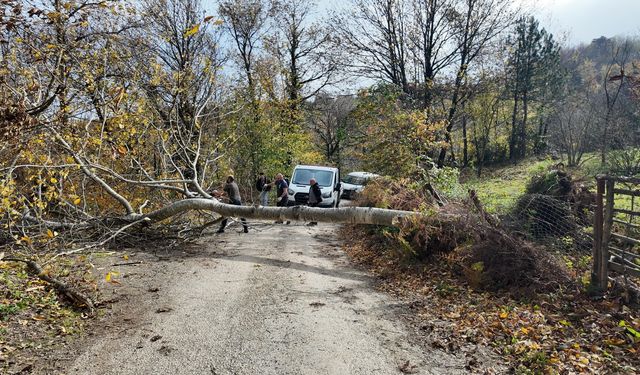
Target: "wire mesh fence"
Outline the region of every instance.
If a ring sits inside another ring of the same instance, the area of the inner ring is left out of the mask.
[[[530,241],[541,244],[554,249],[563,250],[573,250],[583,252],[591,251],[593,240],[591,223],[593,209],[592,205],[558,198],[553,196],[541,194],[525,194],[519,198],[510,212],[503,217],[503,222],[508,229]]]

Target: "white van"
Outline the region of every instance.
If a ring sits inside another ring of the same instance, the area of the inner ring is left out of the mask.
[[[289,205],[296,205],[307,204],[310,186],[309,182],[311,178],[315,178],[322,191],[322,201],[319,206],[322,207],[338,207],[342,190],[340,179],[340,173],[338,168],[321,166],[301,165],[297,165],[294,169],[290,182],[288,191],[289,193]]]
[[[351,172],[343,179],[342,184],[343,192],[341,198],[349,199],[353,199],[364,190],[366,184],[372,180],[376,178],[381,177],[377,174],[366,172]]]

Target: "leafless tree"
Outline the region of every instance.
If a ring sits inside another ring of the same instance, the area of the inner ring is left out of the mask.
[[[408,2],[404,0],[351,0],[351,8],[343,14],[335,14],[332,23],[335,35],[339,39],[348,59],[345,64],[357,74],[368,78],[379,79],[395,84],[406,93],[411,92],[411,77],[409,41],[409,29],[410,13]]]
[[[326,160],[342,168],[343,160],[343,154],[347,148],[354,144],[359,139],[355,127],[355,123],[350,116],[356,104],[355,98],[350,95],[341,95],[334,97],[327,94],[318,94],[314,102],[310,104],[308,111],[308,120],[309,126],[316,138]]]
[[[624,41],[621,46],[619,43],[614,43],[611,48],[611,59],[602,78],[602,87],[604,92],[605,112],[602,119],[601,130],[602,134],[600,150],[602,166],[606,163],[606,154],[611,141],[610,137],[615,121],[615,114],[618,109],[618,105],[626,80],[624,69],[631,56],[631,47],[628,41]]]
[[[410,48],[415,71],[414,78],[422,88],[422,100],[424,108],[428,108],[431,104],[434,80],[440,71],[451,65],[456,57],[457,53],[454,37],[454,24],[451,22],[455,14],[455,0],[412,0],[411,4],[412,22],[410,28]]]
[[[335,82],[338,64],[335,44],[331,44],[332,40],[329,28],[317,21],[313,21],[315,4],[309,1],[301,0],[275,0],[273,4],[273,19],[275,32],[269,39],[270,48],[283,67],[285,78],[285,90],[291,108],[294,112],[298,111],[300,104],[314,96],[329,84]]]
[[[595,140],[594,135],[597,129],[597,106],[593,99],[584,94],[576,92],[568,95],[555,105],[555,107],[550,117],[553,143],[566,155],[568,166],[577,166],[581,163],[583,155],[587,152]]]
[[[226,0],[220,2],[218,12],[224,21],[224,25],[237,49],[237,53],[247,84],[249,97],[255,100],[256,80],[254,76],[256,61],[263,38],[266,31],[269,10],[267,4],[262,0]]]
[[[487,49],[491,42],[505,30],[510,27],[515,20],[516,11],[509,0],[458,0],[456,6],[456,14],[454,18],[454,27],[456,31],[457,68],[452,90],[447,119],[447,126],[445,136],[447,144],[451,147],[451,133],[459,105],[466,100],[468,94],[465,90],[465,84],[469,72],[474,63]],[[447,148],[443,147],[438,155],[437,164],[440,168],[445,164]]]

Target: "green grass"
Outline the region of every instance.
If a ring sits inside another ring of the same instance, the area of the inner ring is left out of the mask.
[[[527,184],[533,175],[544,172],[554,165],[565,161],[559,160],[528,158],[515,164],[510,164],[488,168],[479,179],[474,174],[463,179],[463,186],[467,189],[475,189],[481,201],[488,212],[495,214],[504,214],[511,209],[519,197],[525,193]],[[590,153],[583,156],[580,166],[568,169],[574,180],[583,181],[587,184],[595,184],[595,176],[604,172],[598,153]],[[622,208],[630,208],[630,197],[616,196],[616,206]],[[636,207],[640,206],[640,199],[635,205]]]
[[[558,162],[550,159],[540,161],[536,159],[527,159],[515,165],[511,165],[489,169],[481,178],[471,177],[462,183],[468,189],[475,189],[480,200],[488,212],[501,214],[506,212],[511,209],[519,197],[525,193],[525,189],[528,182],[532,175],[545,171],[550,166]]]

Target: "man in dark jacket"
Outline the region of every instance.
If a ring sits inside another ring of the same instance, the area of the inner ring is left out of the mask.
[[[276,207],[288,207],[288,187],[289,187],[288,183],[284,180],[284,176],[280,173],[277,173],[274,183],[276,187]],[[282,223],[282,220],[277,220],[276,223]],[[290,221],[287,221],[286,224],[290,224]]]
[[[322,201],[322,194],[321,189],[317,182],[315,178],[310,178],[310,184],[308,202],[308,207],[317,207]],[[312,226],[317,224],[317,222],[310,222],[306,225]]]
[[[226,183],[223,189],[227,196],[230,204],[237,205],[241,206],[242,204],[238,186],[234,181],[234,176],[228,176]],[[217,233],[224,233],[228,220],[227,218],[224,218],[221,223],[221,225]],[[248,227],[245,218],[241,218],[242,224],[244,229],[244,233],[248,233]]]
[[[261,206],[268,206],[269,196],[269,191],[271,190],[271,186],[270,182],[266,177],[262,171],[256,181],[256,188],[260,193],[259,198]]]

